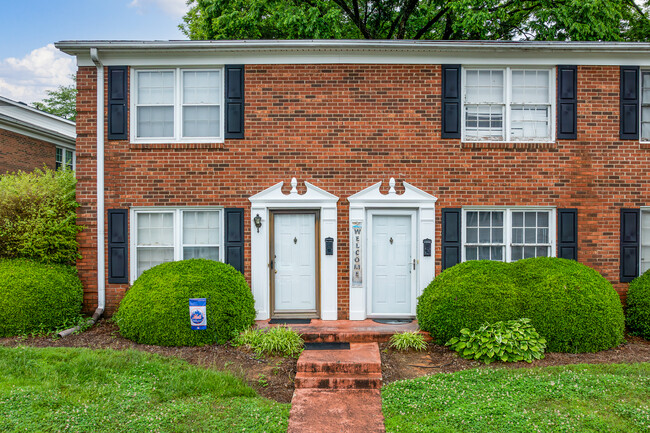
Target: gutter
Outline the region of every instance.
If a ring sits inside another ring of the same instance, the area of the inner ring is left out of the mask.
[[[105,260],[104,249],[105,241],[104,218],[104,113],[104,66],[99,58],[97,48],[90,48],[90,56],[97,69],[97,99],[96,110],[97,116],[96,135],[97,139],[96,143],[97,159],[97,189],[96,193],[97,201],[97,287],[98,303],[97,308],[92,317],[88,319],[85,325],[90,326],[94,325],[103,314],[105,307]],[[57,333],[61,337],[66,337],[80,330],[83,325],[76,326]]]

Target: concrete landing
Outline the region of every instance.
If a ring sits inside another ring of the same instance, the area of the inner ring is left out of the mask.
[[[380,389],[382,380],[379,347],[377,343],[350,343],[350,350],[305,350],[298,359],[295,383],[296,387],[292,400],[288,431],[292,433],[369,432],[384,432],[383,419]]]
[[[278,326],[286,326],[290,327],[300,334],[305,342],[387,342],[393,334],[408,331],[417,331],[419,328],[416,320],[406,324],[381,324],[369,319],[358,321],[345,320],[325,321],[318,319],[312,319],[310,324],[270,325],[268,320],[258,321],[256,323],[258,327],[263,328]],[[429,334],[421,331],[425,338],[429,340]]]

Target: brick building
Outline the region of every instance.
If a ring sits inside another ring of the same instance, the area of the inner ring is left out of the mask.
[[[0,174],[19,170],[28,171],[47,166],[53,169],[64,166],[74,169],[75,165],[75,123],[36,109],[25,104],[0,97]]]
[[[242,271],[253,289],[258,317],[319,317],[326,320],[414,316],[418,294],[444,269],[464,260],[483,259],[513,261],[524,257],[558,256],[577,260],[600,271],[624,297],[628,282],[650,265],[650,43],[543,42],[329,41],[184,41],[180,42],[66,41],[56,44],[60,50],[78,57],[77,163],[79,223],[87,227],[79,236],[83,258],[77,264],[84,283],[86,308],[91,311],[97,305],[113,313],[128,287],[147,268],[166,261],[197,257],[226,261]]]

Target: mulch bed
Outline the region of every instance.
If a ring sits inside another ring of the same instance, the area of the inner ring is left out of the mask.
[[[9,346],[24,345],[38,347],[84,347],[94,349],[113,349],[117,350],[134,349],[166,356],[178,357],[192,364],[210,367],[224,371],[228,371],[243,379],[262,396],[281,402],[290,403],[293,394],[297,360],[293,358],[274,357],[256,358],[254,353],[243,348],[235,348],[228,344],[197,347],[169,347],[139,344],[133,342],[120,336],[116,325],[109,321],[100,320],[96,325],[83,333],[56,340],[50,337],[6,338],[0,338],[0,345]]]
[[[615,348],[595,353],[581,353],[577,354],[565,353],[546,353],[544,359],[538,360],[529,364],[525,362],[511,363],[496,362],[486,365],[481,362],[460,358],[456,353],[445,346],[430,344],[428,350],[419,352],[413,351],[397,351],[388,348],[388,343],[381,343],[380,348],[383,380],[384,384],[403,379],[410,379],[426,375],[438,373],[448,373],[475,368],[525,368],[587,363],[596,364],[650,362],[650,341],[637,337],[628,335],[626,338],[627,342]]]
[[[244,380],[262,396],[284,403],[290,402],[293,394],[297,360],[293,358],[271,357],[257,359],[253,353],[243,348],[236,348],[229,345],[214,345],[198,347],[167,347],[139,344],[121,337],[116,326],[110,321],[100,320],[96,325],[83,333],[56,340],[48,337],[27,337],[0,338],[0,345],[9,346],[27,345],[37,347],[84,347],[94,349],[134,349],[166,356],[174,356],[185,360],[192,364],[209,367],[230,372]],[[455,352],[444,346],[430,344],[425,352],[389,350],[387,342],[380,344],[383,380],[384,384],[403,379],[409,379],[431,374],[452,372],[475,368],[492,368],[499,367],[516,368],[588,363],[592,364],[650,362],[650,341],[635,336],[626,336],[627,342],[615,348],[597,353],[574,354],[564,353],[547,353],[544,359],[530,363],[508,363],[496,362],[486,366],[482,363],[459,358]]]

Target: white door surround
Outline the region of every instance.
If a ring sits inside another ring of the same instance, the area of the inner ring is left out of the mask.
[[[397,195],[395,188],[395,181],[392,177],[389,183],[390,189],[388,194],[381,194],[380,189],[382,182],[377,183],[349,197],[350,209],[350,316],[350,320],[363,320],[369,317],[397,317],[397,314],[372,314],[371,304],[372,256],[372,215],[379,214],[414,215],[412,230],[415,254],[415,274],[411,276],[414,279],[410,313],[401,316],[415,316],[417,297],[432,280],[435,274],[435,205],[437,198],[405,182],[403,184],[405,192]],[[424,257],[423,244],[425,239],[431,240],[431,256]]]
[[[251,231],[251,284],[255,302],[256,320],[265,320],[271,317],[270,281],[270,234],[269,219],[271,210],[320,210],[320,229],[319,244],[316,249],[320,258],[320,274],[315,275],[320,283],[320,319],[325,320],[337,320],[337,207],[338,197],[331,194],[305,181],[306,192],[298,195],[297,182],[294,177],[291,182],[292,189],[288,195],[281,192],[284,182],[280,182],[248,198],[252,204],[249,224]],[[332,255],[326,255],[325,240],[329,237],[334,239],[334,249]],[[261,226],[258,231],[253,221],[258,214],[261,219]]]

